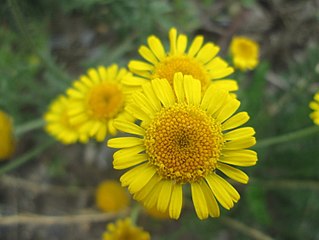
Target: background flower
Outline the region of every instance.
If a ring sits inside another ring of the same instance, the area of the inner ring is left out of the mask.
[[[9,115],[2,111],[0,111],[0,160],[2,160],[10,158],[13,154],[15,150],[15,141],[14,137],[12,120]]]
[[[230,46],[230,52],[232,56],[233,62],[235,67],[241,70],[241,71],[252,70],[258,65],[259,59],[259,47],[258,43],[249,38],[242,36],[234,36],[232,40]]]
[[[148,46],[142,45],[139,49],[139,53],[147,62],[136,60],[131,60],[129,63],[129,68],[136,76],[127,79],[124,83],[130,85],[139,85],[147,80],[158,78],[162,79],[163,78],[167,79],[172,86],[173,83],[174,73],[181,72],[186,75],[191,75],[195,78],[201,81],[201,85],[203,89],[206,89],[209,83],[213,80],[213,84],[221,86],[230,91],[234,91],[238,89],[236,81],[222,78],[226,77],[233,72],[233,68],[228,66],[227,62],[218,56],[217,55],[220,49],[218,46],[211,42],[203,44],[204,40],[203,36],[197,35],[187,50],[187,43],[188,39],[186,35],[182,34],[177,34],[177,30],[175,28],[171,28],[169,32],[170,47],[169,51],[165,51],[162,42],[154,35],[147,38]]]
[[[130,202],[130,199],[126,190],[121,186],[119,182],[112,180],[105,180],[99,184],[96,190],[95,197],[95,199],[97,207],[103,211],[108,212],[118,212],[125,209],[129,206]]]

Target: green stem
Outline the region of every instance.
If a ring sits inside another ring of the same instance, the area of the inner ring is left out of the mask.
[[[38,147],[28,152],[20,157],[16,159],[11,161],[0,169],[0,176],[8,172],[17,168],[30,160],[31,160],[46,149],[54,143],[56,142],[52,140],[38,146]]]
[[[312,126],[307,128],[293,132],[292,132],[278,136],[273,137],[266,139],[262,139],[264,140],[257,141],[255,148],[261,148],[268,147],[275,144],[287,142],[303,138],[314,134],[319,133],[319,126]]]
[[[25,133],[35,129],[41,128],[43,127],[45,123],[43,119],[36,119],[19,126],[15,127],[15,132],[16,136],[19,136]]]
[[[138,217],[140,210],[141,209],[139,204],[137,204],[132,208],[131,213],[131,220],[132,224],[135,224],[136,225]]]

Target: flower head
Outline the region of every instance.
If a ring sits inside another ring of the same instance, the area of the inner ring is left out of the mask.
[[[103,236],[103,240],[149,240],[150,238],[150,234],[142,229],[142,228],[135,226],[134,226],[129,218],[127,218],[123,220],[118,220],[115,224],[111,223],[107,225],[107,231],[104,232]]]
[[[80,125],[80,132],[87,134],[91,137],[95,137],[96,141],[103,141],[108,133],[113,135],[116,134],[116,130],[113,126],[113,120],[118,117],[121,117],[125,102],[127,101],[127,95],[130,93],[131,89],[123,86],[121,82],[131,74],[123,68],[119,70],[117,65],[113,65],[107,68],[101,66],[96,69],[89,69],[86,75],[81,76],[79,80],[75,81],[72,88],[68,89],[67,93],[71,100],[69,114],[71,123]]]
[[[169,32],[170,49],[166,51],[163,46],[162,42],[154,35],[147,38],[148,46],[142,45],[139,49],[139,54],[148,62],[133,60],[129,62],[129,68],[136,76],[127,79],[124,83],[132,86],[141,84],[148,80],[157,78],[162,79],[167,79],[172,86],[173,84],[174,73],[180,72],[186,75],[190,75],[199,80],[204,91],[211,81],[215,84],[221,86],[230,91],[234,91],[238,89],[236,81],[227,79],[221,80],[223,78],[229,75],[233,72],[233,68],[229,66],[224,60],[217,56],[220,48],[211,42],[204,44],[204,40],[203,36],[196,36],[187,50],[188,43],[187,45],[188,37],[182,34],[177,34],[177,30],[175,28],[171,28]]]
[[[117,181],[111,180],[105,180],[99,184],[97,188],[95,197],[96,201],[96,204],[98,208],[105,212],[117,212],[122,210],[128,207],[130,202],[130,200],[128,194],[124,188]]]
[[[0,110],[0,160],[6,159],[11,157],[15,150],[15,141],[13,133],[13,126],[11,118],[4,112]]]
[[[246,37],[241,36],[237,36],[232,39],[230,46],[230,52],[232,56],[234,65],[237,68],[243,71],[250,70],[254,69],[258,64],[259,51],[259,47],[258,43]]]
[[[46,122],[45,130],[51,135],[64,144],[70,144],[74,143],[78,141],[85,143],[89,140],[87,134],[81,133],[79,131],[79,124],[72,124],[69,117],[68,113],[70,102],[69,98],[62,95],[60,95],[51,103],[49,107],[47,112],[45,113],[44,118]]]
[[[200,219],[205,219],[209,216],[218,217],[220,213],[216,200],[226,209],[231,209],[241,196],[226,180],[220,176],[221,172],[233,180],[243,183],[248,183],[248,177],[245,173],[230,165],[245,166],[255,165],[257,158],[256,152],[247,149],[255,144],[254,129],[250,127],[243,127],[235,129],[248,121],[249,117],[245,111],[233,115],[241,103],[229,95],[228,91],[218,88],[211,84],[202,95],[201,90],[201,82],[188,75],[184,76],[180,72],[174,75],[173,89],[168,80],[162,79],[155,79],[143,85],[143,91],[135,94],[132,98],[132,103],[127,105],[126,110],[140,120],[139,124],[126,120],[116,121],[115,125],[118,129],[137,136],[115,138],[108,140],[108,147],[122,148],[115,153],[113,164],[115,169],[122,169],[131,168],[120,179],[123,186],[127,186],[134,198],[142,203],[148,208],[156,207],[159,211],[164,212],[168,211],[171,218],[179,218],[181,212],[183,199],[183,185],[190,185],[195,211]]]
[[[314,97],[314,101],[311,101],[309,105],[309,107],[313,110],[314,110],[310,115],[310,117],[316,125],[319,125],[319,92],[317,92]]]

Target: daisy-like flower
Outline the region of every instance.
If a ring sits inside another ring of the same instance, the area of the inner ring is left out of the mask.
[[[2,111],[0,111],[0,160],[2,160],[7,159],[11,157],[15,150],[15,141],[13,131],[13,126],[12,121],[9,115]]]
[[[113,125],[113,121],[114,119],[123,115],[123,110],[128,94],[133,90],[122,85],[122,80],[130,76],[132,74],[123,68],[119,69],[117,65],[112,65],[107,68],[101,66],[96,69],[90,68],[86,75],[81,76],[79,80],[75,81],[72,88],[68,89],[67,93],[71,101],[69,114],[71,123],[80,125],[80,132],[87,134],[91,137],[93,137],[98,141],[103,141],[108,133],[112,135],[116,135],[116,130]]]
[[[118,212],[125,209],[129,206],[130,202],[130,200],[127,192],[126,189],[121,186],[119,182],[112,180],[105,180],[99,184],[97,188],[95,197],[96,201],[96,204],[98,208],[105,212]]]
[[[258,43],[246,37],[240,36],[236,36],[238,37],[233,37],[233,38],[230,45],[230,52],[232,56],[233,60],[234,66],[242,71],[251,70],[252,70],[258,65],[259,59],[258,61],[259,55],[259,47]]]
[[[113,138],[108,141],[108,147],[122,148],[115,153],[113,164],[115,169],[125,169],[130,168],[120,179],[123,186],[128,186],[128,189],[135,199],[141,202],[148,208],[156,207],[159,211],[164,212],[168,211],[171,218],[178,219],[181,213],[183,198],[183,186],[189,183],[196,213],[201,220],[209,216],[218,217],[220,213],[217,201],[226,209],[231,209],[241,196],[220,174],[221,172],[230,178],[241,183],[248,183],[248,177],[245,173],[230,165],[245,166],[255,165],[257,158],[256,152],[247,149],[255,144],[254,129],[250,127],[236,128],[248,121],[249,117],[245,111],[233,115],[238,109],[240,102],[229,95],[228,91],[217,88],[212,84],[201,94],[201,83],[190,75],[174,74],[173,89],[166,79],[155,79],[142,86],[143,91],[135,93],[131,103],[125,109],[140,120],[138,125],[132,121],[116,121],[115,125],[118,129],[137,136]]]
[[[70,122],[70,118],[68,114],[69,107],[70,103],[70,99],[64,96],[65,95],[60,95],[51,103],[49,107],[47,112],[45,113],[44,118],[46,122],[45,130],[51,135],[64,144],[71,144],[79,141],[82,143],[86,143],[88,140],[88,135],[83,133],[79,132],[79,124],[73,124]]]
[[[115,224],[111,223],[107,225],[107,231],[104,232],[103,236],[103,240],[149,240],[150,238],[150,234],[141,228],[134,225],[132,223],[131,219],[127,218],[123,220],[118,220]]]
[[[314,110],[310,115],[310,117],[316,125],[319,125],[319,92],[317,92],[314,96],[314,101],[312,101],[309,103],[309,107],[313,110]]]
[[[169,32],[170,49],[166,51],[163,46],[162,42],[155,36],[151,36],[147,38],[148,46],[143,45],[138,49],[139,53],[147,62],[135,60],[130,61],[128,66],[131,72],[135,74],[133,77],[126,79],[124,83],[133,86],[137,86],[143,83],[147,80],[158,78],[162,79],[164,78],[168,80],[171,85],[173,85],[174,74],[180,72],[186,75],[191,75],[196,79],[200,80],[203,90],[207,88],[208,84],[211,82],[217,86],[222,86],[229,91],[236,91],[238,88],[236,81],[228,79],[220,80],[233,72],[233,68],[229,66],[224,60],[217,56],[220,48],[211,42],[204,44],[204,40],[203,36],[196,36],[188,49],[188,37],[182,34],[177,34],[177,30],[175,28],[171,28]]]

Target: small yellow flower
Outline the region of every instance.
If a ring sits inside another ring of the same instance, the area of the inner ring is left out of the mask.
[[[317,92],[314,97],[314,101],[312,101],[309,103],[309,107],[313,110],[314,110],[310,115],[310,117],[316,125],[319,125],[319,92]]]
[[[15,150],[15,141],[13,133],[13,126],[11,118],[4,112],[0,110],[0,160],[2,160],[10,158],[13,154]]]
[[[97,207],[103,211],[106,212],[118,212],[128,207],[130,203],[130,200],[125,188],[122,187],[117,181],[111,180],[105,180],[98,185],[95,196],[96,202]]]
[[[127,100],[127,96],[133,90],[122,85],[122,80],[130,76],[131,74],[123,68],[118,70],[118,66],[114,64],[107,68],[101,66],[96,69],[90,68],[86,75],[81,76],[79,80],[75,81],[72,88],[68,89],[67,93],[71,100],[69,109],[70,122],[73,124],[80,125],[80,132],[87,134],[91,137],[95,137],[96,141],[103,141],[108,133],[115,135],[117,130],[113,127],[113,121],[114,119],[123,115],[122,111]]]
[[[111,223],[107,225],[107,231],[104,232],[103,236],[103,240],[150,240],[150,234],[142,229],[142,228],[136,226],[132,224],[131,219],[127,218],[123,220],[118,220],[115,224]]]
[[[233,60],[234,66],[242,71],[251,70],[255,68],[258,64],[259,60],[258,61],[259,55],[259,47],[258,43],[246,37],[240,36],[236,36],[238,37],[233,37],[233,38],[230,45],[230,52],[232,56]]]
[[[154,35],[147,38],[148,46],[142,45],[139,49],[139,53],[147,62],[136,60],[129,61],[129,70],[135,74],[135,76],[126,79],[124,83],[133,86],[137,86],[149,80],[157,78],[162,79],[167,79],[172,86],[173,84],[174,73],[180,72],[186,75],[191,75],[196,79],[200,80],[203,90],[207,88],[208,84],[211,82],[217,86],[222,86],[229,91],[235,91],[239,89],[236,81],[229,79],[222,79],[230,75],[234,70],[223,59],[217,56],[220,49],[218,46],[211,42],[203,44],[204,40],[203,36],[197,35],[187,50],[188,37],[183,34],[177,34],[177,30],[175,28],[171,28],[169,32],[170,49],[166,51],[163,46],[162,42]]]
[[[230,96],[228,91],[216,87],[212,84],[202,93],[201,82],[188,75],[178,73],[174,75],[173,89],[167,79],[155,79],[142,86],[143,91],[135,93],[132,97],[132,101],[125,109],[140,121],[123,120],[115,122],[115,127],[134,136],[109,139],[108,147],[121,148],[114,155],[113,165],[115,169],[129,169],[120,179],[123,186],[127,186],[131,194],[147,208],[155,207],[162,212],[168,212],[171,218],[178,219],[181,213],[183,198],[183,187],[190,184],[193,203],[198,217],[203,220],[209,216],[218,217],[220,212],[217,200],[225,209],[230,209],[239,200],[240,196],[233,186],[220,176],[220,172],[239,183],[247,183],[249,178],[244,172],[232,166],[251,166],[256,164],[257,158],[257,152],[247,149],[257,143],[254,137],[255,131],[250,127],[239,127],[248,121],[249,117],[246,112],[240,112],[234,115],[241,104],[238,100]]]
[[[51,103],[49,107],[47,112],[45,113],[44,118],[46,122],[45,130],[51,135],[64,144],[71,144],[79,141],[85,144],[88,140],[88,135],[79,132],[79,125],[71,124],[70,119],[68,115],[68,111],[70,103],[70,99],[62,95],[60,95]]]

